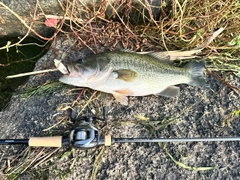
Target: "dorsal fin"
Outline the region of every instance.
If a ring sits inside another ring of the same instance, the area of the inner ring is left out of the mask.
[[[166,62],[171,61],[179,59],[190,59],[198,57],[194,54],[196,54],[200,53],[202,49],[195,49],[184,51],[179,50],[169,51],[161,51],[153,52],[155,51],[141,52],[135,52],[131,50],[126,49],[121,51],[126,52],[141,54],[149,55],[159,60],[168,63]]]
[[[170,61],[170,57],[167,53],[167,51],[153,52],[155,51],[140,52],[135,52],[131,50],[127,49],[121,50],[124,52],[139,54],[144,55],[148,55],[153,57],[157,59],[163,63],[169,64],[173,63]]]

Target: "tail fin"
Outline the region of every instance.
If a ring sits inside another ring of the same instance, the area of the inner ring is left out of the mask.
[[[187,64],[188,70],[189,74],[190,72],[191,78],[191,79],[189,83],[187,83],[193,86],[196,86],[205,88],[209,88],[209,85],[207,84],[206,83],[203,75],[205,64],[203,61],[193,61]]]

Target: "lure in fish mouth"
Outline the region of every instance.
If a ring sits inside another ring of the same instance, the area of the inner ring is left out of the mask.
[[[64,83],[80,87],[86,87],[112,94],[118,102],[124,105],[128,105],[128,100],[127,96],[144,96],[152,94],[156,94],[168,97],[174,97],[180,94],[180,88],[174,85],[180,84],[187,84],[195,86],[204,87],[208,86],[205,82],[203,75],[204,67],[204,62],[193,61],[181,68],[174,66],[166,61],[166,57],[163,57],[155,53],[142,54],[131,52],[113,51],[94,55],[85,58],[81,61],[77,63],[68,64],[67,67],[69,74],[63,75],[59,80]]]

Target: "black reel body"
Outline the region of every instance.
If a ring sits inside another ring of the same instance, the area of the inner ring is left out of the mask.
[[[70,142],[74,148],[83,149],[89,149],[95,147],[99,144],[100,138],[100,134],[98,130],[92,123],[88,122],[84,121],[86,122],[82,122],[79,127],[74,130],[71,131],[70,136]]]

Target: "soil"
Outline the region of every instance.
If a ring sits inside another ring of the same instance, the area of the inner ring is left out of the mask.
[[[97,115],[101,115],[101,110],[103,106],[109,106],[108,120],[102,123],[106,125],[102,132],[106,132],[110,133],[115,137],[154,137],[145,127],[138,123],[128,123],[112,125],[115,122],[137,121],[136,115],[141,115],[146,117],[153,121],[166,117],[177,117],[178,121],[164,128],[156,130],[157,137],[170,138],[211,137],[221,137],[226,136],[233,137],[240,136],[240,128],[239,117],[234,116],[231,122],[229,122],[232,111],[239,109],[240,105],[239,96],[223,83],[208,75],[205,79],[212,88],[208,90],[204,90],[200,88],[184,85],[179,85],[181,92],[180,96],[175,98],[168,98],[160,96],[130,97],[128,107],[115,102],[113,98],[109,95],[102,94],[100,98],[93,101],[92,108],[88,108],[83,114],[90,114],[89,109],[96,109]],[[115,144],[104,149],[102,162],[96,176],[96,179],[187,179],[240,179],[240,168],[239,164],[240,158],[240,141],[235,142],[193,142],[167,143],[166,148],[171,155],[177,160],[189,166],[198,167],[203,167],[217,166],[214,170],[201,171],[189,170],[179,166],[173,162],[163,149],[159,147],[157,143],[131,143]],[[61,125],[48,132],[41,131],[57,123],[57,118],[66,115],[66,110],[58,110],[61,105],[71,104],[77,97],[80,90],[68,95],[67,92],[75,87],[69,86],[63,87],[59,86],[53,92],[40,96],[36,94],[27,99],[23,99],[21,95],[17,93],[12,97],[8,105],[0,114],[0,138],[27,138],[33,136],[39,136],[48,135],[52,132],[56,134],[62,130],[68,130],[69,126]],[[70,173],[64,176],[66,180],[75,179],[90,179],[93,170],[95,157],[94,155],[85,156],[86,151],[75,149],[71,155],[56,166],[44,179],[62,179],[62,177],[56,177],[56,175],[65,169],[70,167],[75,157],[80,157],[75,163]],[[53,46],[55,51],[51,50],[37,62],[35,70],[53,67],[53,59],[59,59],[63,53],[72,43],[70,39],[59,38]],[[58,72],[29,77],[29,82],[18,89],[19,92],[27,86],[34,86],[43,84],[50,80],[57,80],[62,74]],[[91,53],[86,49],[79,51],[72,49],[67,52],[67,56],[63,63],[67,61],[75,61]],[[22,146],[0,146],[1,157],[14,155],[22,149]],[[232,74],[219,75],[223,77],[233,86],[239,87],[240,79]],[[17,179],[32,179],[27,173]],[[1,170],[7,167],[3,160],[1,163]],[[90,94],[94,91],[86,90]],[[87,153],[94,153],[94,149]]]

